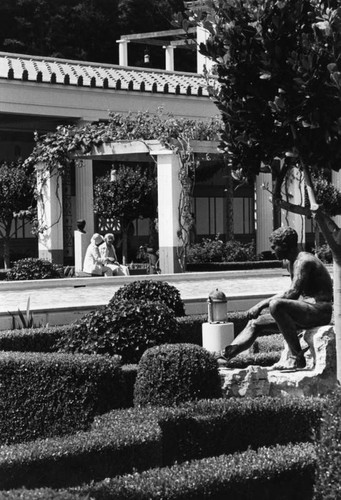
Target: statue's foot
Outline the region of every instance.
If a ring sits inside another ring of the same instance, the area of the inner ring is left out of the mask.
[[[229,345],[227,346],[226,346],[224,350],[220,352],[217,356],[217,359],[219,366],[226,366],[229,361],[236,355],[237,346]]]
[[[306,360],[303,351],[296,356],[291,356],[289,357],[283,362],[280,361],[271,366],[270,370],[288,370],[292,371],[301,370],[305,368],[306,366]]]

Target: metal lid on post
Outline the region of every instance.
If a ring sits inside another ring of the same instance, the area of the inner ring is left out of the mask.
[[[220,290],[217,287],[216,289],[211,291],[208,298],[210,301],[219,302],[227,302],[227,298],[225,294]]]
[[[226,321],[227,311],[227,298],[225,294],[217,288],[211,291],[207,300],[208,304],[208,319],[209,323],[220,322]]]

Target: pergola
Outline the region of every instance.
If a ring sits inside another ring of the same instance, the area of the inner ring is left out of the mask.
[[[82,167],[76,168],[76,219],[86,219],[87,234],[83,247],[88,244],[95,229],[93,205],[93,160],[116,161],[146,161],[146,157],[151,157],[157,165],[159,252],[161,273],[165,274],[182,272],[178,257],[178,250],[181,243],[179,236],[179,203],[182,186],[179,177],[181,163],[180,158],[176,151],[165,147],[157,140],[136,140],[105,143],[98,147],[94,147],[90,154],[75,154],[74,158],[82,160]],[[64,254],[63,239],[62,186],[59,178],[54,175],[41,178],[41,173],[46,172],[41,165],[37,165],[38,188],[42,195],[38,201],[38,216],[40,221],[47,229],[39,235],[39,257],[58,263],[62,263]],[[273,229],[273,208],[269,192],[263,186],[271,184],[271,173],[263,172],[257,178],[255,186],[255,207],[257,226],[257,238],[256,245],[258,253],[267,247],[269,236]],[[218,142],[212,141],[191,141],[189,145],[194,154],[218,154]],[[289,223],[298,230],[303,221],[301,217],[291,213],[286,213],[286,218],[291,217]],[[299,183],[294,178],[291,187],[294,194],[297,190],[297,196],[301,195]],[[81,271],[82,263],[82,257],[75,256],[75,268]]]
[[[158,208],[158,225],[160,266],[162,273],[176,273],[182,271],[177,256],[177,250],[181,244],[178,233],[179,229],[179,200],[182,187],[179,178],[179,170],[181,166],[179,155],[173,150],[165,148],[158,140],[136,140],[105,143],[98,147],[94,147],[90,155],[75,154],[74,158],[82,160],[82,167],[76,168],[76,218],[86,220],[87,235],[89,242],[94,230],[93,193],[93,160],[116,161],[145,161],[147,155],[157,163]],[[41,165],[37,165],[38,184],[41,194],[40,201],[38,201],[38,217],[40,221],[47,229],[39,237],[39,257],[61,263],[63,259],[63,243],[62,188],[60,180],[56,175],[45,176],[44,181],[41,177],[44,170]],[[191,141],[190,146],[193,153],[204,154],[218,154],[217,148],[218,142],[208,141]],[[82,264],[76,259],[75,266],[79,268]]]

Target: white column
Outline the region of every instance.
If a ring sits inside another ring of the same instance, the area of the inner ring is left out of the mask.
[[[174,71],[174,46],[173,46],[170,45],[162,47],[165,49],[165,69],[169,71]]]
[[[303,172],[296,168],[291,171],[289,178],[287,180],[282,192],[282,197],[289,202],[297,205],[304,206],[305,201],[304,180]],[[282,217],[282,225],[286,226],[290,226],[294,228],[298,234],[298,242],[304,249],[305,241],[305,217],[302,215],[293,213],[288,211],[282,210],[281,219]]]
[[[37,179],[37,188],[39,195],[37,203],[38,220],[39,226],[44,230],[39,234],[38,243],[38,248],[39,258],[45,259],[59,264],[63,264],[63,206],[61,178],[54,174],[51,176],[45,165],[40,163],[36,165]]]
[[[181,268],[177,256],[177,247],[181,244],[178,237],[179,223],[178,224],[179,215],[178,208],[181,190],[181,184],[178,177],[180,163],[176,154],[157,154],[157,161],[158,197],[158,220],[159,242],[159,252],[161,273],[165,274],[181,272]]]
[[[210,72],[214,63],[212,60],[206,57],[199,52],[200,43],[202,43],[206,44],[206,42],[209,36],[209,32],[204,28],[198,25],[197,30],[197,48],[198,46],[197,53],[197,73],[201,75],[204,71],[204,65],[209,72]]]
[[[273,230],[273,205],[271,201],[271,193],[266,188],[268,187],[271,192],[272,188],[272,173],[264,173],[262,172],[257,176],[255,189],[256,191],[255,195],[256,215],[256,249],[257,253],[270,250],[269,236]]]
[[[94,221],[93,198],[93,160],[84,160],[80,163],[77,162],[75,169],[76,185],[76,220],[83,219],[86,221],[85,231],[88,236],[89,234],[89,243],[91,237],[94,232]]]
[[[332,171],[332,183],[337,189],[341,191],[341,173],[339,170],[338,172]],[[338,215],[334,217],[334,219],[337,225],[341,228],[341,215]]]
[[[127,40],[118,40],[117,42],[119,46],[119,65],[122,66],[128,66],[128,45],[129,41]]]

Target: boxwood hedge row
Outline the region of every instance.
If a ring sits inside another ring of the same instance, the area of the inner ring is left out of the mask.
[[[261,448],[256,451],[251,450],[241,453],[212,457],[188,462],[170,467],[158,468],[142,472],[110,479],[86,488],[81,488],[79,493],[84,493],[97,500],[119,500],[123,499],[138,500],[202,500],[206,499],[219,500],[230,498],[234,500],[249,500],[253,499],[272,500],[312,500],[313,484],[316,458],[313,445],[304,442],[298,445],[278,446],[271,448]]]
[[[281,443],[287,443],[292,440],[299,442],[311,440],[313,435],[317,434],[322,410],[322,401],[311,399],[304,400],[298,399],[282,400],[271,398],[262,398],[258,401],[249,399],[235,401],[231,407],[232,400],[205,400],[176,407],[135,408],[116,410],[95,417],[91,429],[62,437],[39,439],[29,443],[21,443],[0,447],[0,489],[7,490],[24,486],[28,488],[47,487],[57,488],[73,486],[88,482],[90,478],[95,481],[124,474],[172,464],[187,458],[196,459],[219,453],[224,454],[244,450],[248,445],[247,440],[251,435],[250,444],[254,448]]]
[[[57,491],[48,488],[32,490],[23,489],[4,492],[1,497],[5,500],[85,500],[90,498],[96,500],[120,500],[124,499],[137,500],[176,500],[191,499],[195,500],[232,498],[236,500],[247,500],[259,498],[263,500],[312,500],[312,494],[316,459],[314,446],[305,442],[298,445],[276,446],[272,448],[261,448],[256,451],[250,450],[246,452],[207,458],[168,467],[156,468],[141,472],[117,477],[77,488],[70,488]]]
[[[10,352],[1,352],[0,360],[0,445],[31,440],[38,438],[65,434],[89,427],[95,415],[125,405],[122,373],[120,368],[121,362],[120,358],[116,356],[110,358],[101,356],[30,353]]]

